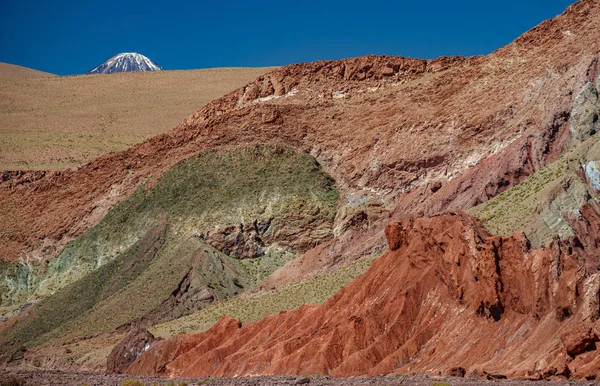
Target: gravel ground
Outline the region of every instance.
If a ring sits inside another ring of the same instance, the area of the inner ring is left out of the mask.
[[[6,383],[10,378],[24,381],[26,385],[44,386],[49,385],[74,386],[119,386],[126,380],[135,379],[148,386],[153,385],[166,385],[170,382],[174,382],[173,386],[185,385],[189,386],[198,385],[231,385],[235,386],[282,385],[321,385],[342,386],[375,385],[421,385],[426,386],[467,385],[498,385],[502,386],[541,385],[579,385],[584,386],[600,385],[599,381],[570,381],[566,380],[544,381],[502,380],[498,381],[480,380],[472,378],[442,377],[432,377],[424,375],[361,377],[339,379],[325,376],[315,377],[285,376],[269,376],[245,378],[212,378],[190,379],[171,379],[156,377],[135,377],[122,375],[76,372],[48,371],[26,371],[8,372],[0,369],[0,386],[20,386],[20,383]]]

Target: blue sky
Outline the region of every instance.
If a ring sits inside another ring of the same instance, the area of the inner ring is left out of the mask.
[[[119,52],[139,52],[149,57],[167,69],[185,69],[230,66],[257,66],[278,65],[323,59],[335,59],[370,54],[402,55],[412,57],[431,58],[443,55],[469,55],[486,54],[508,43],[537,24],[562,12],[573,0],[500,0],[356,1],[270,0],[260,1],[98,0],[93,2],[57,0],[0,0],[0,61],[16,64],[62,75],[83,73]]]

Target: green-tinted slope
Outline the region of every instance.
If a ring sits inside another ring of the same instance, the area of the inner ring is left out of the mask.
[[[160,248],[164,245],[166,233],[166,226],[163,222],[125,252],[117,258],[86,276],[85,278],[63,288],[34,307],[28,316],[18,321],[13,328],[1,337],[0,341],[5,345],[16,347],[29,343],[42,335],[62,326],[66,323],[83,315],[95,306],[99,302],[109,297],[124,287],[149,265]]]
[[[9,274],[4,278],[4,301],[9,302],[19,294],[47,295],[32,308],[29,315],[20,319],[15,326],[0,336],[4,354],[22,346],[34,346],[51,339],[61,341],[107,332],[132,322],[153,323],[170,320],[232,296],[248,288],[294,257],[298,240],[307,239],[316,244],[330,237],[338,198],[333,180],[323,172],[311,157],[281,147],[255,147],[238,150],[203,153],[186,160],[172,168],[153,187],[142,187],[128,199],[115,207],[99,224],[71,243],[47,266],[12,266],[0,267]],[[253,257],[245,260],[225,254],[214,248],[211,244],[241,247],[253,243]]]
[[[242,150],[205,152],[181,162],[160,178],[155,187],[141,187],[128,199],[116,206],[100,223],[66,246],[57,258],[46,264],[13,266],[13,273],[4,277],[4,288],[1,288],[3,305],[13,302],[22,303],[27,299],[50,294],[108,262],[130,247],[153,227],[163,214],[167,216],[170,232],[181,237],[196,236],[211,240],[210,232],[224,227],[230,235],[223,236],[224,243],[243,244],[256,238],[247,228],[242,240],[235,240],[237,229],[229,231],[227,227],[238,227],[242,224],[253,224],[262,227],[259,231],[265,252],[269,244],[278,243],[293,251],[301,240],[314,244],[329,238],[338,197],[333,180],[323,172],[311,156],[295,153],[292,149],[277,147],[254,147]]]
[[[563,238],[570,237],[574,233],[564,218],[564,213],[578,211],[584,202],[595,195],[586,181],[584,168],[588,165],[600,159],[600,138],[595,135],[562,156],[556,161],[541,169],[520,184],[506,191],[492,199],[469,210],[470,214],[482,220],[484,225],[491,233],[506,236],[518,231],[524,231],[536,249],[546,245],[556,236]]]
[[[193,267],[199,268],[195,279],[203,286],[212,287],[211,295],[213,300],[222,300],[234,295],[253,284],[249,274],[244,270],[239,261],[222,254],[196,238],[188,238],[182,242],[174,240],[167,240],[164,247],[148,267],[135,278],[119,288],[107,298],[103,297],[86,313],[78,318],[71,318],[43,339],[58,338],[62,341],[93,335],[99,332],[107,332],[160,311],[168,301],[171,295]],[[120,270],[113,281],[123,282],[122,277],[124,270]],[[85,281],[90,277],[95,277],[95,271],[78,282]],[[210,304],[212,299],[203,304],[195,304],[196,308]],[[169,313],[162,316],[169,319]]]
[[[375,257],[365,257],[355,263],[321,275],[313,277],[304,281],[287,285],[271,291],[255,294],[242,295],[229,300],[211,305],[185,317],[155,326],[150,330],[158,336],[167,337],[175,333],[201,332],[209,328],[223,316],[230,316],[244,323],[259,320],[267,315],[274,314],[281,311],[294,309],[304,304],[319,304],[323,303],[332,296],[341,288],[347,285],[354,279],[366,271]]]

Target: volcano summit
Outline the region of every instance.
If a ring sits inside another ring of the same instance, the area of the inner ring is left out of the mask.
[[[147,57],[138,53],[121,53],[100,64],[88,72],[88,74],[108,74],[120,72],[158,71],[163,71],[162,67]]]

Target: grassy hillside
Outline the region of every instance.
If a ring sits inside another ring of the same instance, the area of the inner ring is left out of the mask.
[[[153,334],[166,338],[173,334],[182,333],[195,333],[205,331],[221,318],[225,316],[230,316],[239,320],[243,323],[260,320],[267,315],[274,314],[284,310],[292,310],[304,304],[322,304],[341,288],[347,285],[354,279],[366,271],[375,257],[365,257],[355,263],[321,275],[313,277],[304,281],[283,286],[272,291],[262,293],[242,295],[235,298],[211,305],[185,317],[155,326],[150,329]]]
[[[333,180],[323,172],[313,158],[282,147],[253,147],[230,151],[211,151],[199,154],[181,162],[161,177],[155,186],[144,186],[112,210],[100,223],[66,246],[59,256],[48,263],[31,266],[4,264],[0,269],[6,272],[2,292],[5,311],[37,297],[45,298],[1,340],[10,346],[35,345],[52,338],[71,339],[109,331],[139,318],[151,322],[171,319],[191,312],[212,302],[228,298],[248,288],[294,257],[297,240],[308,238],[317,244],[330,237],[338,198]],[[226,255],[209,245],[215,242],[210,232],[218,229],[230,232],[237,247],[255,242],[265,247],[253,259],[241,260]]]
[[[27,343],[52,330],[63,326],[71,320],[82,316],[102,300],[126,286],[128,282],[145,270],[154,258],[157,252],[165,243],[166,224],[163,223],[113,261],[101,267],[83,279],[61,289],[54,294],[38,304],[26,318],[20,321],[2,337],[2,343],[17,347]]]
[[[0,170],[45,169],[62,169],[82,164],[107,152],[122,150],[149,137],[166,132],[206,103],[240,87],[266,72],[269,68],[226,68],[184,71],[170,71],[60,77],[8,64],[0,64]]]

